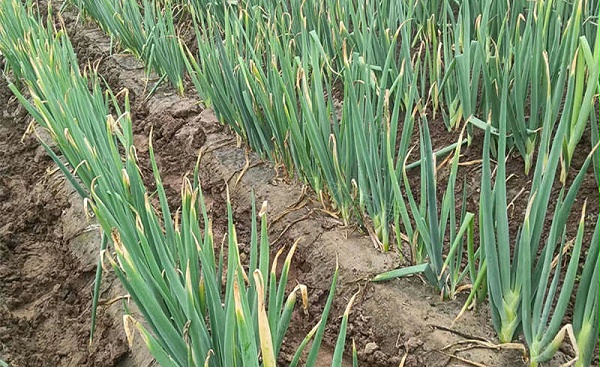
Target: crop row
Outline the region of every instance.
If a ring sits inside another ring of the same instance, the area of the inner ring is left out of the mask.
[[[377,276],[375,281],[420,272],[446,297],[454,297],[461,284],[473,284],[467,305],[489,299],[493,323],[501,342],[511,342],[522,332],[528,345],[532,366],[551,358],[567,334],[571,336],[578,352],[577,365],[588,365],[598,338],[598,222],[589,246],[583,244],[585,205],[566,270],[558,265],[569,240],[566,234],[567,219],[589,166],[593,166],[598,183],[598,98],[599,42],[597,1],[475,2],[430,1],[418,3],[381,1],[363,3],[346,0],[272,2],[264,0],[229,2],[194,1],[72,0],[126,49],[144,61],[148,69],[167,79],[183,94],[187,76],[201,99],[252,148],[310,186],[327,211],[338,214],[346,223],[357,219],[384,252],[392,245],[410,247],[412,266]],[[468,212],[456,181],[462,146],[473,138],[473,129],[485,130],[479,213]],[[506,159],[509,149],[515,149],[523,156],[525,174],[532,174],[527,211],[516,235],[511,236],[507,214]],[[18,43],[0,42],[0,47],[17,80],[38,80],[35,68],[22,64]],[[430,120],[443,122],[448,129],[463,129],[457,143],[434,153],[429,130]],[[452,152],[449,180],[439,203],[436,157]],[[567,188],[567,178],[574,153],[583,150],[588,154],[582,168]],[[87,130],[75,137],[71,130],[54,135],[69,144],[68,138],[97,150]],[[419,131],[420,160],[408,165],[414,129]],[[559,169],[563,187],[550,214],[551,189]],[[577,289],[571,325],[562,325],[573,290]],[[68,161],[89,183],[103,171],[82,172],[80,161]],[[420,168],[420,187],[411,187],[407,170]],[[577,145],[586,131],[590,131],[592,147]],[[172,223],[166,201],[161,206],[164,223]],[[39,108],[47,107],[43,100],[33,83],[31,96],[40,98]],[[127,183],[132,178],[115,173],[107,176]],[[585,266],[579,271],[580,256],[587,247]],[[183,351],[162,345],[177,357]],[[125,147],[131,151],[129,136],[123,133]],[[43,115],[30,105],[33,116],[43,119]],[[108,234],[116,224],[109,223],[103,226]],[[475,229],[479,231],[480,244],[475,243]],[[141,241],[130,232],[130,241]]]
[[[172,218],[150,141],[149,148],[159,205],[156,209],[143,182],[135,151],[128,98],[126,93],[124,109],[117,102],[117,97],[110,90],[102,91],[100,77],[92,70],[81,70],[66,31],[53,29],[51,8],[46,27],[30,2],[24,6],[19,0],[0,2],[0,48],[21,88],[11,83],[10,88],[35,119],[40,128],[46,130],[62,154],[62,159],[41,139],[42,145],[83,198],[85,210],[96,218],[103,231],[93,303],[96,308],[103,267],[110,266],[116,274],[143,316],[143,321],[134,318],[127,309],[124,318],[126,334],[130,339],[137,330],[160,366],[274,366],[299,295],[307,308],[307,287],[299,283],[286,297],[288,274],[296,245],[290,249],[280,269],[279,253],[271,264],[265,203],[258,214],[253,204],[249,264],[241,264],[231,206],[228,202],[228,251],[215,251],[212,229],[198,181],[198,166],[191,178],[183,178],[180,214]],[[292,365],[297,365],[303,352],[307,349],[306,366],[315,366],[338,278],[336,270],[322,317],[306,337],[293,358]],[[344,314],[334,358],[336,364],[341,363],[351,299]]]

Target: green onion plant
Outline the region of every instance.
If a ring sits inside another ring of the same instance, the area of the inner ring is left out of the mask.
[[[437,167],[433,152],[427,119],[422,115],[420,127],[421,174],[420,197],[420,205],[416,201],[411,189],[404,161],[401,167],[408,206],[398,184],[395,188],[397,208],[396,223],[401,221],[406,231],[405,236],[396,236],[400,242],[403,238],[409,239],[413,260],[416,264],[407,268],[403,268],[380,274],[372,280],[377,281],[423,272],[432,285],[436,286],[444,297],[454,298],[460,285],[468,273],[468,269],[462,269],[462,260],[466,250],[473,251],[472,256],[478,256],[480,252],[474,253],[474,214],[466,211],[465,185],[463,185],[462,207],[458,219],[456,215],[456,181],[461,149],[461,144],[456,144],[453,156],[446,190],[442,199],[441,207],[438,211],[437,188]],[[443,245],[448,237],[448,246]],[[458,141],[462,141],[462,132]],[[417,228],[413,229],[412,221]],[[444,253],[448,254],[444,260]],[[407,212],[409,207],[411,215]]]
[[[80,0],[73,0],[74,4],[88,16],[98,23],[110,36],[118,41],[122,47],[143,61],[149,71],[154,71],[161,76],[166,76],[176,90],[181,94],[184,88],[183,81],[185,66],[184,57],[179,46],[179,41],[176,19],[183,6],[177,6],[170,0],[160,1],[144,0],[140,3],[134,0],[104,0],[100,1]]]
[[[306,287],[300,284],[286,297],[285,292],[292,259],[297,243],[290,249],[277,278],[280,251],[272,263],[269,258],[270,248],[267,236],[266,204],[260,212],[260,234],[253,205],[249,264],[241,264],[231,206],[228,202],[227,249],[215,252],[211,221],[208,217],[201,192],[197,165],[192,179],[183,178],[181,209],[171,213],[150,140],[149,151],[157,192],[147,192],[137,161],[127,95],[124,109],[119,106],[115,94],[101,91],[99,77],[92,70],[82,74],[77,65],[77,58],[64,30],[54,34],[51,29],[45,29],[31,10],[31,2],[26,7],[18,0],[0,3],[0,34],[6,35],[0,47],[3,53],[12,46],[10,67],[25,66],[35,77],[22,77],[30,100],[12,83],[10,88],[43,129],[48,130],[67,162],[59,167],[84,191],[86,208],[92,210],[109,241],[100,258],[110,264],[141,313],[143,321],[127,313],[124,318],[126,332],[130,340],[136,330],[161,366],[274,366],[297,299],[300,294],[306,308]],[[306,365],[315,366],[336,287],[338,274],[336,269],[323,316],[295,355],[298,360],[308,342],[312,340]],[[335,355],[337,361],[344,348],[349,306],[345,313]],[[116,120],[109,112],[109,105],[117,112]],[[156,198],[159,208],[152,203]]]
[[[389,247],[393,206],[391,177],[387,170],[387,135],[391,134],[394,141],[391,154],[394,159],[404,159],[412,129],[406,128],[397,150],[395,139],[402,110],[411,110],[417,96],[404,87],[410,83],[411,63],[405,59],[403,72],[397,74],[398,66],[395,55],[401,27],[393,34],[388,30],[383,36],[386,42],[374,44],[372,39],[364,35],[362,45],[365,51],[360,53],[342,47],[342,54],[333,58],[328,55],[328,46],[315,29],[299,33],[291,32],[297,25],[284,16],[264,19],[263,9],[248,5],[244,8],[224,7],[223,22],[205,10],[193,14],[198,42],[198,56],[189,54],[188,70],[198,90],[207,91],[208,100],[221,120],[230,123],[235,132],[247,140],[251,147],[283,164],[291,174],[295,174],[311,186],[323,203],[339,213],[346,223],[353,214],[365,219],[364,224],[372,230],[374,241],[386,251]],[[383,65],[379,66],[367,61],[380,59],[382,47],[386,47]],[[341,108],[335,103],[348,99],[357,100],[359,104],[342,104]],[[341,60],[343,69],[339,69],[335,62]],[[334,96],[336,91],[342,95],[339,101]],[[404,120],[411,120],[413,115],[407,114]],[[341,81],[343,89],[335,88]],[[281,10],[273,9],[276,16]]]
[[[571,242],[565,235],[566,222],[585,171],[590,164],[599,183],[598,142],[598,1],[560,0],[497,2],[431,1],[419,3],[375,1],[363,3],[335,0],[274,2],[262,0],[229,1],[73,0],[123,46],[181,91],[186,70],[200,98],[251,147],[311,187],[326,211],[340,216],[346,224],[356,218],[382,250],[409,243],[413,265],[377,276],[376,280],[423,272],[445,297],[454,297],[470,278],[472,290],[465,306],[481,303],[488,293],[493,322],[501,342],[510,342],[523,332],[533,366],[549,358],[571,330],[577,344],[579,366],[588,362],[597,340],[597,281],[597,247],[591,243],[583,273],[574,269],[584,249],[580,226],[565,271],[552,263]],[[28,102],[15,85],[11,86],[36,119],[58,143],[68,163],[63,163],[50,148],[46,149],[102,220],[107,242],[106,257],[132,291],[132,296],[152,309],[142,309],[147,325],[127,317],[129,327],[136,325],[165,363],[230,363],[257,353],[267,365],[280,346],[279,334],[285,331],[288,299],[281,294],[286,279],[276,280],[265,265],[263,242],[253,243],[255,254],[248,267],[237,262],[235,228],[229,228],[227,253],[210,253],[209,223],[192,224],[194,216],[205,217],[198,180],[184,181],[182,210],[174,221],[156,175],[157,193],[146,193],[138,174],[129,129],[128,105],[120,109],[111,93],[103,94],[95,74],[79,70],[64,31],[40,27],[37,20],[11,0],[1,4],[0,49],[18,85],[23,82],[32,99]],[[465,126],[469,143],[474,128],[485,130],[479,214],[466,212],[464,182],[462,205],[457,205],[457,175],[462,141],[434,153],[429,133],[430,113],[441,115],[448,130]],[[524,172],[532,176],[527,215],[517,233],[510,233],[507,214],[506,157],[514,149],[524,158]],[[570,166],[590,121],[592,149],[582,168],[567,189]],[[446,192],[438,194],[436,157],[454,150]],[[562,188],[548,233],[542,232],[559,163]],[[415,118],[420,119],[420,160],[406,165]],[[562,326],[567,298],[578,285],[571,328]],[[196,39],[194,52],[177,37],[189,19]],[[209,283],[227,270],[227,284],[216,283],[220,301],[207,302]],[[419,193],[414,195],[406,171],[418,165],[422,178]],[[226,323],[230,329],[208,326],[203,332],[190,327],[203,320]],[[311,330],[301,347],[322,337],[324,321]],[[235,351],[226,355],[223,340],[236,341]],[[480,247],[474,243],[475,214],[479,221]],[[149,196],[158,196],[161,210],[155,211],[149,203]],[[108,105],[118,111],[116,118],[108,117]],[[187,344],[197,346],[201,352],[188,352]],[[497,157],[497,168],[492,171],[491,156]],[[308,361],[314,363],[317,352],[310,352]],[[149,293],[136,291],[145,283]],[[205,248],[200,257],[192,248]],[[291,365],[300,363],[299,353]]]
[[[565,136],[570,115],[563,114],[553,135],[552,114],[548,109],[544,117],[544,124],[528,204],[523,223],[515,237],[510,236],[507,212],[506,169],[506,150],[508,85],[502,87],[501,113],[498,142],[498,160],[493,188],[492,181],[490,150],[491,131],[488,126],[485,135],[480,207],[480,235],[487,265],[487,279],[492,319],[500,341],[506,343],[514,340],[519,330],[523,330],[530,354],[530,364],[534,366],[551,358],[559,347],[565,335],[566,329],[560,329],[568,302],[574,286],[574,280],[577,271],[584,224],[580,225],[572,254],[560,292],[558,286],[561,271],[560,267],[553,268],[552,263],[558,245],[559,254],[563,250],[568,217],[584,176],[591,162],[591,153],[568,190],[564,187],[558,197],[547,238],[543,239],[543,231],[554,181],[561,154],[562,142]],[[551,100],[551,88],[548,82],[546,97]],[[512,260],[510,243],[515,239],[515,247]],[[566,105],[571,102],[574,94],[568,93]],[[546,78],[549,82],[549,67],[546,59]]]

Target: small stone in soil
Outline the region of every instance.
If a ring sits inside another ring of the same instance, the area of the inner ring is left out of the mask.
[[[364,353],[368,355],[374,353],[377,349],[378,351],[379,347],[376,343],[372,342],[370,342],[366,344],[364,349]]]

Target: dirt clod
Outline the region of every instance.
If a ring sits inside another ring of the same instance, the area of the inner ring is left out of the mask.
[[[372,354],[379,349],[379,347],[376,343],[372,342],[370,342],[365,345],[364,352],[367,355]]]

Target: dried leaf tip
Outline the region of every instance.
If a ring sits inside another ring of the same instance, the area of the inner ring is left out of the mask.
[[[258,215],[260,217],[264,216],[267,212],[267,201],[264,201]]]
[[[133,328],[136,322],[131,315],[126,315],[123,316],[123,318],[124,328],[126,336],[127,341],[130,348],[133,346],[135,332]]]

